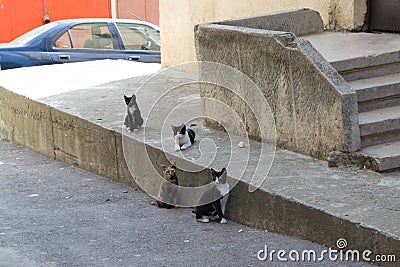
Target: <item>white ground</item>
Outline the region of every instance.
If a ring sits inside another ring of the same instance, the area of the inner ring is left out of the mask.
[[[123,60],[101,60],[95,61],[51,65],[32,67],[20,68],[0,71],[0,86],[27,97],[34,100],[70,91],[78,90],[105,83],[137,76],[152,74],[161,69],[161,64],[153,63],[142,63]]]

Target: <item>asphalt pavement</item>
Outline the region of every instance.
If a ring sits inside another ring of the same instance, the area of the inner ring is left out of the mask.
[[[12,143],[0,141],[0,267],[73,266],[267,266],[370,266],[369,264],[357,262],[331,261],[326,256],[324,261],[301,261],[302,251],[316,251],[317,259],[326,248],[311,242],[249,228],[231,221],[226,224],[213,223],[205,224],[196,222],[190,210],[181,208],[168,210],[149,205],[151,198],[142,192],[63,163],[51,160]],[[280,261],[276,253],[272,255],[273,261],[259,259],[265,258],[265,253],[258,253],[267,247],[267,256],[273,251],[283,250],[287,252]],[[292,258],[288,256],[290,251],[297,251],[300,256],[298,261]]]

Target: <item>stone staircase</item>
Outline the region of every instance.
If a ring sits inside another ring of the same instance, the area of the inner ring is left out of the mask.
[[[372,169],[379,171],[386,171],[400,169],[400,51],[384,54],[361,58],[351,59],[332,63],[333,66],[357,93],[359,116],[359,123],[362,149],[361,155],[372,160]]]

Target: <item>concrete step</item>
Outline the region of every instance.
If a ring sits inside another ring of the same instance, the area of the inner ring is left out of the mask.
[[[362,148],[362,154],[369,157],[374,158],[375,162],[376,162],[375,166],[375,170],[382,172],[382,171],[395,170],[400,168],[400,141],[396,141],[392,142],[388,142],[383,144]]]
[[[359,117],[360,133],[361,137],[372,135],[381,134],[387,132],[396,131],[400,130],[400,106],[393,106],[395,107],[390,107],[359,113]]]
[[[400,73],[393,74],[387,75],[357,80],[349,82],[350,86],[356,91],[358,100],[359,107],[359,112],[363,112],[381,108],[394,106],[399,105],[400,107]]]
[[[384,51],[380,51],[379,54],[369,55],[363,55],[356,57],[349,57],[345,59],[341,59],[337,60],[334,59],[330,60],[331,65],[339,72],[344,72],[351,71],[357,69],[362,69],[374,67],[382,65],[389,65],[393,63],[397,63],[400,58],[400,51],[394,51],[390,52]]]
[[[360,79],[366,79],[371,77],[387,75],[395,73],[400,70],[400,51],[396,51],[394,52],[384,53],[373,55],[364,56],[353,58],[349,58],[330,62],[335,69],[348,81],[352,81]]]
[[[361,140],[361,146],[364,147],[378,145],[400,140],[400,106],[394,106],[359,113],[359,120]]]
[[[373,65],[368,67],[362,68],[356,68],[345,71],[339,71],[339,72],[345,80],[349,82],[361,79],[365,79],[371,77],[381,76],[386,75],[397,73],[400,69],[400,62],[394,62],[396,63],[392,63],[381,65]]]
[[[363,112],[370,111],[387,107],[392,107],[396,106],[400,107],[400,94],[389,97],[386,97],[372,100],[368,101],[363,101],[358,103],[358,110],[359,112]]]
[[[390,131],[382,133],[365,136],[361,136],[361,143],[362,147],[366,147],[371,146],[382,144],[387,142],[391,142],[400,140],[400,130],[396,130],[394,131]]]

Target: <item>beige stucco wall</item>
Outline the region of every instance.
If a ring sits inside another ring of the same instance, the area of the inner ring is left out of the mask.
[[[222,20],[269,13],[286,10],[302,8],[309,8],[319,12],[323,20],[326,27],[333,28],[353,29],[363,25],[366,9],[366,0],[331,0],[327,1],[315,0],[300,0],[296,1],[280,0],[254,0],[250,1],[228,0],[160,0],[159,4],[160,10],[160,19],[162,50],[162,63],[164,67],[173,66],[185,62],[196,61],[194,41],[194,25],[207,22],[214,22]]]

